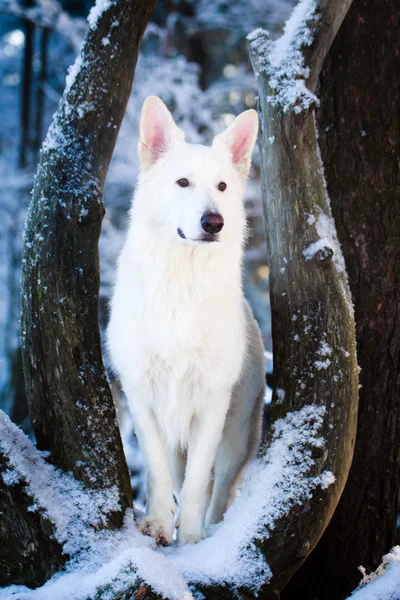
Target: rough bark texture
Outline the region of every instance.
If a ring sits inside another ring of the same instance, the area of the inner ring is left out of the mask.
[[[332,516],[345,484],[351,462],[355,438],[358,397],[354,321],[350,305],[350,295],[344,273],[335,266],[339,257],[335,248],[323,247],[309,261],[302,252],[319,238],[313,220],[317,222],[321,215],[330,216],[318,152],[313,110],[304,110],[297,115],[292,109],[287,111],[267,99],[276,95],[277,90],[269,86],[268,63],[268,39],[262,34],[250,42],[250,51],[258,81],[260,96],[261,124],[260,144],[263,181],[263,203],[269,259],[274,358],[274,392],[271,415],[273,421],[308,404],[327,407],[323,435],[327,443],[319,456],[314,455],[313,475],[331,469],[337,481],[326,490],[316,491],[308,504],[297,507],[277,525],[272,534],[262,545],[273,574],[270,584],[265,588],[263,598],[277,597],[289,579],[315,546]],[[321,17],[308,25],[314,30],[314,42],[305,54],[311,69],[307,86],[313,92],[318,79],[319,69],[350,3],[320,2]],[[324,362],[324,343],[330,348],[328,364],[324,367],[318,366],[318,356]]]
[[[358,356],[361,386],[357,437],[353,463],[345,489],[330,525],[316,548],[290,583],[282,597],[288,600],[301,597],[311,600],[340,600],[347,597],[360,580],[359,564],[369,571],[375,569],[394,543],[400,479],[400,314],[400,186],[399,167],[400,145],[400,6],[397,0],[355,0],[331,49],[322,73],[320,90],[321,106],[318,117],[321,139],[321,148],[332,208],[346,261],[355,308]]]
[[[53,537],[53,526],[41,511],[33,511],[27,510],[35,503],[33,498],[29,495],[29,490],[25,483],[21,482],[9,486],[5,484],[2,475],[9,467],[7,458],[0,454],[0,566],[0,587],[12,584],[22,584],[34,588],[41,585],[57,571],[61,568],[67,557],[62,555],[62,548]]]
[[[124,509],[132,504],[129,476],[125,460],[113,402],[102,360],[98,320],[99,263],[98,242],[104,210],[102,194],[104,180],[131,89],[140,40],[157,1],[133,3],[129,0],[114,0],[88,30],[81,56],[81,66],[65,92],[42,151],[26,228],[23,261],[22,286],[22,348],[29,409],[39,448],[51,451],[51,461],[62,469],[72,471],[76,478],[92,488],[105,488],[117,485],[120,495],[121,511],[110,516],[110,524],[121,525]],[[110,44],[101,43],[107,37]]]

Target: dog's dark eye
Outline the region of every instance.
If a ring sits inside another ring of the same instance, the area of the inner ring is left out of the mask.
[[[189,181],[185,178],[181,178],[176,182],[179,186],[184,188],[189,186]]]
[[[227,184],[224,182],[220,182],[217,187],[218,187],[218,190],[222,192],[227,188]]]

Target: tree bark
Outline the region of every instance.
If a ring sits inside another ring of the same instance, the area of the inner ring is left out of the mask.
[[[141,38],[157,1],[133,3],[129,0],[114,0],[88,29],[79,63],[75,64],[67,87],[43,147],[26,226],[22,274],[22,349],[29,410],[39,449],[50,450],[52,463],[71,473],[92,489],[119,487],[121,511],[110,516],[110,525],[120,526],[125,508],[132,505],[129,475],[125,460],[113,402],[102,360],[98,320],[99,265],[98,242],[104,210],[102,193],[104,180],[131,89]]]
[[[344,492],[331,522],[315,550],[292,580],[282,596],[287,600],[301,596],[309,599],[340,600],[347,597],[357,585],[361,576],[357,566],[363,565],[368,572],[375,569],[395,542],[400,475],[400,381],[398,376],[400,364],[400,188],[399,167],[400,145],[400,69],[400,4],[395,0],[355,0],[330,51],[322,72],[320,88],[321,106],[318,117],[321,134],[321,150],[325,166],[329,194],[340,240],[348,269],[351,290],[355,306],[358,358],[360,368],[360,406],[354,459]]]

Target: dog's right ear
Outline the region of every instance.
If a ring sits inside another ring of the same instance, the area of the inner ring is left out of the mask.
[[[171,114],[163,102],[157,96],[149,96],[144,102],[141,115],[140,128],[140,136],[138,144],[138,153],[141,163],[144,168],[148,168],[152,165],[168,150],[173,146],[183,142],[184,140],[184,133],[178,128],[173,119]]]

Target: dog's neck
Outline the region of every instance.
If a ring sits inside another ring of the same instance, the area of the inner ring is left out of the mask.
[[[242,240],[227,240],[195,246],[178,239],[172,242],[159,239],[152,233],[151,229],[141,226],[139,230],[132,221],[129,229],[127,247],[135,268],[140,269],[149,287],[174,286],[178,288],[184,293],[191,289],[202,290],[228,288],[232,290],[241,291],[241,274],[243,253]]]

